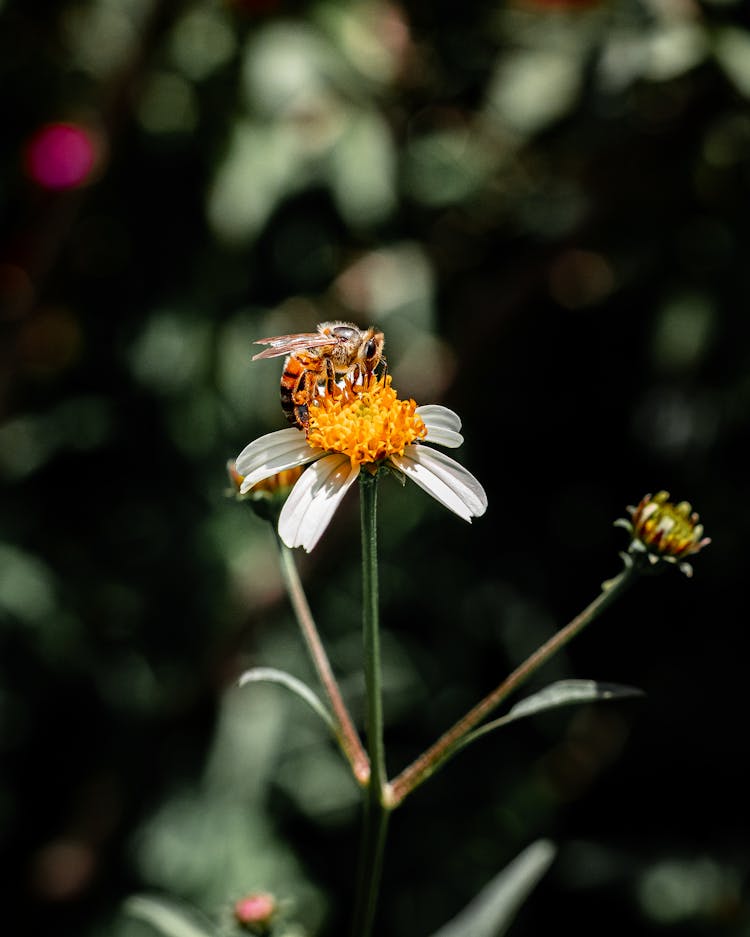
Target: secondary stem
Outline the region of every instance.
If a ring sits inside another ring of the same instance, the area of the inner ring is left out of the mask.
[[[587,606],[581,613],[536,650],[496,688],[460,719],[427,750],[402,772],[391,784],[389,806],[396,807],[454,753],[465,736],[481,722],[503,701],[535,672],[541,666],[599,615],[633,580],[636,573],[635,567],[626,567],[620,574],[610,581],[596,599]]]
[[[363,644],[367,707],[367,743],[370,762],[370,777],[366,795],[362,849],[352,932],[353,937],[368,937],[372,932],[381,875],[389,809],[386,805],[389,795],[384,752],[380,648],[379,635],[377,543],[377,477],[363,471],[360,475],[363,589]]]
[[[342,697],[340,690],[318,632],[301,583],[291,550],[282,542],[276,531],[281,561],[281,568],[291,603],[320,681],[331,705],[337,727],[337,732],[341,747],[350,764],[355,777],[361,785],[366,784],[370,775],[369,761]]]

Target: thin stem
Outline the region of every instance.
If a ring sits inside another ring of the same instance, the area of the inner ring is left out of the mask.
[[[371,784],[364,803],[363,829],[359,861],[359,872],[355,897],[353,923],[351,933],[353,937],[370,937],[376,913],[388,823],[390,811],[385,809],[377,796],[375,787]]]
[[[577,635],[620,595],[633,580],[637,571],[635,567],[629,566],[606,584],[599,596],[568,624],[557,632],[534,652],[507,677],[503,682],[460,719],[429,748],[401,773],[391,784],[389,806],[395,808],[412,792],[429,777],[452,755],[456,752],[465,736],[493,711],[502,702],[556,653]]]
[[[366,785],[370,776],[369,761],[345,704],[318,632],[301,583],[291,550],[285,545],[276,531],[276,536],[281,559],[281,567],[288,594],[318,676],[332,708],[339,742],[343,752],[350,764],[354,775],[360,785]]]
[[[371,786],[379,794],[386,788],[386,775],[383,736],[383,727],[379,617],[378,562],[377,551],[377,477],[367,472],[360,472],[362,546],[363,608],[363,637],[364,667],[367,701],[367,740],[371,769]]]
[[[371,771],[366,797],[362,846],[352,931],[352,937],[368,937],[372,932],[382,871],[383,858],[389,811],[390,790],[387,781],[384,750],[378,601],[377,526],[377,477],[362,471],[360,478],[363,590],[363,649],[367,704],[367,740]]]

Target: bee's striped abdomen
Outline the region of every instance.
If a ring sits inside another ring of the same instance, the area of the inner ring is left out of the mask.
[[[289,423],[305,430],[308,423],[308,407],[310,395],[315,386],[318,370],[315,366],[315,359],[303,360],[301,356],[291,355],[286,359],[280,382],[280,397],[282,409]]]

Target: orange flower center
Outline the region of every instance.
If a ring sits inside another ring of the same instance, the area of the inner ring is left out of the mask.
[[[346,454],[354,465],[375,465],[394,455],[402,455],[406,446],[426,436],[427,431],[423,421],[416,413],[416,404],[413,399],[399,400],[396,392],[391,386],[391,376],[379,377],[372,376],[365,385],[354,385],[346,379],[343,387],[337,387],[333,393],[322,393],[310,408],[307,440],[310,445],[334,452]]]

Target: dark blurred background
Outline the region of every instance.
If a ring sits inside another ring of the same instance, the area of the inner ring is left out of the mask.
[[[490,510],[469,527],[412,486],[381,484],[381,588],[389,770],[394,775],[539,643],[583,608],[618,569],[627,534],[611,525],[645,494],[663,488],[693,503],[713,540],[688,580],[676,571],[642,581],[535,679],[594,678],[640,687],[644,698],[546,714],[481,740],[427,783],[393,818],[378,934],[428,937],[525,846],[540,836],[557,844],[556,861],[512,927],[516,937],[547,933],[562,921],[579,935],[750,935],[746,686],[746,558],[740,535],[750,525],[746,453],[750,392],[750,25],[734,0],[518,0],[512,3],[238,0],[0,0],[0,355],[0,713],[3,918],[19,933],[92,936],[144,934],[119,909],[133,892],[168,893],[228,934],[233,900],[257,888],[280,895],[293,933],[331,937],[347,931],[359,821],[357,791],[320,724],[278,686],[235,687],[238,673],[255,664],[284,667],[314,683],[281,583],[271,530],[226,493],[225,463],[255,436],[281,428],[277,361],[250,364],[253,339],[340,318],[385,329],[390,372],[401,395],[452,406],[464,420],[465,445],[455,454],[486,486]],[[309,599],[353,712],[362,717],[358,501],[352,493],[313,554],[298,556]]]

